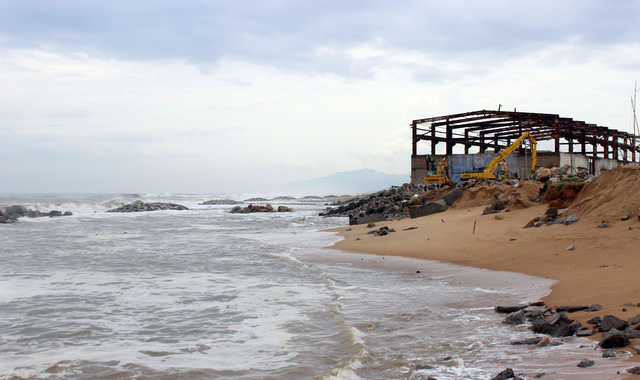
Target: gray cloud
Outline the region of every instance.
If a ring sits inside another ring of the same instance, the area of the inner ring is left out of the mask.
[[[238,1],[166,1],[144,2],[120,1],[93,2],[36,0],[5,0],[0,5],[0,31],[4,47],[35,47],[50,46],[57,50],[80,51],[122,59],[140,60],[181,59],[200,65],[212,64],[222,58],[232,58],[289,69],[322,72],[332,72],[347,76],[368,74],[368,68],[353,64],[350,60],[315,55],[319,47],[331,47],[338,50],[377,40],[385,46],[465,59],[492,61],[523,53],[554,42],[571,40],[592,46],[637,41],[640,1],[601,1],[526,2],[502,1],[480,2],[398,1]]]

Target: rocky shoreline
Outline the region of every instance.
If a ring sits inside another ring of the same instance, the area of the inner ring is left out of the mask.
[[[0,210],[0,224],[6,224],[18,222],[19,218],[26,217],[30,218],[49,217],[70,216],[74,214],[70,211],[63,212],[62,211],[54,210],[47,212],[42,212],[38,210],[27,209],[24,206],[17,205],[6,207],[4,210]]]
[[[124,205],[120,207],[108,210],[105,212],[115,212],[120,213],[139,212],[156,211],[163,210],[190,210],[185,206],[173,203],[160,202],[146,203],[141,200],[137,200],[129,204]]]
[[[512,345],[529,345],[539,347],[563,345],[563,339],[571,336],[588,337],[602,332],[602,336],[598,343],[598,348],[603,350],[602,358],[612,358],[617,357],[622,353],[617,350],[631,345],[631,339],[640,339],[640,314],[626,320],[617,317],[613,315],[606,315],[602,318],[598,317],[592,318],[586,323],[591,326],[583,327],[581,323],[569,318],[569,314],[580,311],[597,312],[602,308],[599,304],[588,305],[579,305],[559,306],[554,309],[544,306],[541,302],[526,305],[495,306],[495,312],[508,315],[501,323],[515,325],[529,325],[529,329],[534,333],[539,335],[527,339],[511,342]],[[512,369],[507,369],[492,379],[523,379],[514,373]],[[587,368],[597,365],[593,360],[585,359],[575,365],[580,368]],[[640,365],[626,370],[628,374],[640,374]],[[635,307],[640,309],[640,303],[636,304],[628,303],[625,307],[630,308]],[[636,345],[630,348],[640,355],[640,345]],[[546,373],[542,373],[535,375],[536,379],[545,377]]]

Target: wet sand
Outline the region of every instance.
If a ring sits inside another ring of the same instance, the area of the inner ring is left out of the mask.
[[[637,217],[627,221],[609,220],[612,227],[603,229],[595,227],[602,221],[587,217],[569,226],[557,225],[523,229],[524,225],[531,219],[544,213],[547,205],[537,205],[529,208],[499,213],[505,219],[497,220],[495,214],[481,215],[483,207],[456,209],[420,218],[376,223],[376,228],[388,226],[397,232],[378,237],[366,233],[372,230],[363,225],[340,228],[332,230],[345,238],[330,248],[346,251],[389,256],[399,256],[430,260],[497,271],[515,272],[555,280],[551,293],[542,298],[546,306],[602,304],[600,312],[579,312],[570,314],[571,318],[579,321],[587,327],[586,321],[592,317],[610,314],[626,319],[640,314],[640,307],[627,305],[640,303],[640,222]],[[640,361],[637,354],[630,359],[635,366]],[[626,350],[640,343],[636,338]],[[565,250],[573,245],[575,250]]]

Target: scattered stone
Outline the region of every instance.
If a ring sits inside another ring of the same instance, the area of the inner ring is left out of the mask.
[[[628,328],[624,330],[625,335],[630,339],[640,339],[640,330]]]
[[[610,228],[611,226],[611,225],[605,222],[603,222],[596,227],[598,228]]]
[[[403,231],[413,230],[419,228],[417,227],[410,227],[403,229]]]
[[[617,352],[614,350],[606,350],[602,355],[603,358],[614,358],[618,356]]]
[[[536,378],[542,378],[547,376],[548,375],[544,372],[537,374],[533,377]]]
[[[495,215],[495,219],[499,220],[503,220],[504,218],[503,216],[499,215]]]
[[[566,312],[571,313],[575,312],[589,309],[589,306],[583,305],[579,305],[581,306],[562,306],[556,307],[556,312],[560,313],[561,312]]]
[[[562,221],[563,224],[568,225],[572,224],[578,221],[579,219],[577,215],[573,214],[569,216]]]
[[[548,320],[541,316],[533,319],[531,328],[534,333],[540,333],[556,337],[561,337],[574,335],[577,330],[582,326],[578,323],[574,324],[572,320],[567,317],[565,312],[560,313],[556,313]]]
[[[587,359],[583,359],[578,365],[577,363],[577,367],[584,368],[595,366],[595,362],[593,360]]]
[[[492,380],[506,380],[511,379],[515,377],[515,373],[514,372],[511,368],[507,368],[507,369],[499,373],[499,374],[492,378]]]
[[[523,311],[527,318],[531,320],[551,312],[551,309],[547,307],[541,306],[535,306],[531,305],[533,306],[527,306]]]
[[[409,206],[422,206],[423,204],[420,198],[416,196],[415,196],[409,200]]]
[[[425,204],[425,205],[414,208],[409,211],[410,218],[414,218],[421,217],[445,211],[448,209],[448,206],[444,200],[437,200],[437,201]]]
[[[544,336],[536,345],[536,347],[543,347],[547,346],[551,344],[549,337]]]
[[[508,314],[516,312],[523,309],[527,307],[529,305],[509,305],[507,306],[495,306],[494,310],[498,313]]]
[[[628,216],[622,216],[621,219],[621,221],[626,221],[630,219],[630,217]]]
[[[636,352],[639,356],[640,354],[640,345],[635,345],[637,346],[633,346],[632,349],[635,350],[636,350]]]
[[[575,250],[575,247],[572,245],[569,246],[564,250],[571,251]]]
[[[629,338],[622,332],[616,329],[612,329],[603,334],[602,340],[599,342],[599,346],[606,349],[617,348],[625,347],[630,344]]]
[[[597,325],[601,322],[601,318],[597,316],[593,318],[592,318],[585,323],[596,325]]]
[[[523,309],[516,312],[514,312],[508,315],[501,323],[508,324],[518,325],[526,323],[527,319],[527,318]]]
[[[243,208],[240,206],[236,206],[231,209],[230,213],[237,213]]]
[[[532,337],[534,338],[530,338],[518,341],[511,342],[511,345],[538,345],[543,339],[543,337]]]
[[[640,375],[640,366],[636,366],[627,370],[627,373],[633,374]]]
[[[377,225],[373,222],[369,222],[371,223],[368,223],[366,227],[368,228],[372,228],[376,226]]]
[[[599,328],[599,332],[606,332],[612,329],[615,329],[621,331],[625,330],[629,326],[628,322],[621,319],[612,315],[605,315],[602,319]]]
[[[629,325],[635,325],[640,323],[640,314],[636,316],[629,319],[628,322]]]
[[[592,304],[587,311],[590,312],[595,312],[601,310],[602,306],[599,304]]]
[[[49,218],[50,217],[56,217],[61,216],[63,215],[61,211],[55,210],[53,210],[48,213]]]
[[[352,231],[352,228],[348,228],[344,231]]]
[[[592,328],[581,328],[577,330],[575,334],[577,336],[583,337],[592,336],[596,334],[596,330]]]
[[[362,240],[360,238],[356,238],[355,241],[357,241]]]
[[[286,206],[280,205],[282,206],[278,206],[277,212],[293,212],[293,209],[290,208]]]

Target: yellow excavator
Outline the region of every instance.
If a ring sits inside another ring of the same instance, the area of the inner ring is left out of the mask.
[[[508,147],[503,150],[495,157],[491,161],[484,169],[482,172],[461,173],[460,178],[462,180],[466,180],[474,178],[501,179],[495,173],[497,167],[501,166],[504,172],[508,172],[506,161],[503,160],[512,153],[527,139],[529,140],[532,159],[531,165],[532,175],[535,171],[537,159],[537,143],[533,136],[528,131],[525,132]]]
[[[423,179],[423,184],[434,184],[439,183],[444,184],[450,181],[449,177],[447,173],[448,169],[448,163],[446,157],[439,161],[437,167],[436,172],[426,175]],[[433,160],[431,157],[431,163]]]

